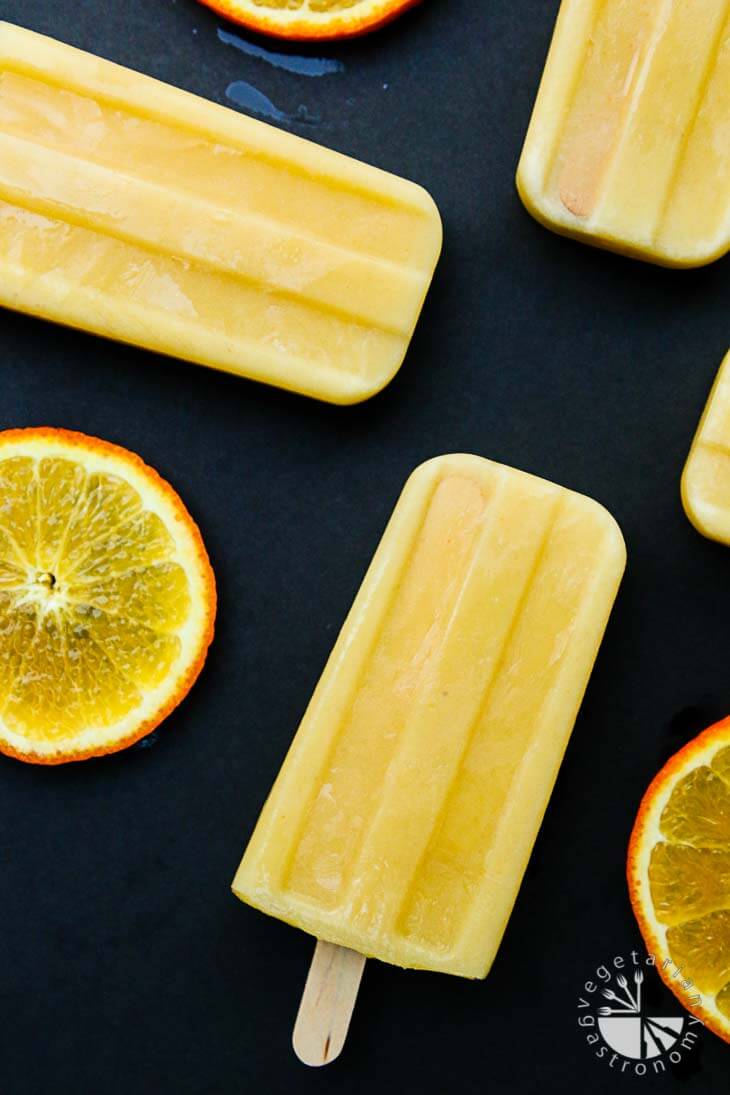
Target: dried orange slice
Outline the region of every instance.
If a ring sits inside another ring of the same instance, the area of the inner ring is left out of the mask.
[[[33,763],[56,764],[117,751],[147,734],[184,698],[202,667],[212,635],[216,601],[214,577],[198,529],[174,490],[137,456],[117,446],[79,433],[43,428],[0,432],[0,751]]]
[[[352,37],[364,34],[383,26],[410,8],[415,6],[422,0],[200,0],[223,16],[256,32],[293,40],[319,40]]]
[[[658,973],[682,1003],[720,1037],[730,1042],[730,718],[711,727],[674,756],[657,775],[644,796],[630,841],[627,871],[632,904],[648,950],[655,956]]]

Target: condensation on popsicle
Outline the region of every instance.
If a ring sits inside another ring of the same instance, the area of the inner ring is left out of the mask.
[[[730,352],[721,366],[699,426],[682,476],[682,500],[686,514],[698,531],[709,538],[730,544]]]
[[[406,486],[316,690],[232,884],[239,898],[322,939],[401,966],[431,969],[476,978],[488,973],[506,925],[599,647],[625,565],[624,541],[614,519],[596,502],[532,476],[470,455],[436,458],[417,469]]]
[[[364,400],[387,384],[401,366],[442,246],[440,217],[430,196],[418,186],[141,75],[7,23],[0,23],[0,304],[336,403]]]
[[[662,264],[693,267],[713,261],[730,250],[730,0],[563,0],[552,44],[516,178],[525,205],[538,220],[559,233]]]

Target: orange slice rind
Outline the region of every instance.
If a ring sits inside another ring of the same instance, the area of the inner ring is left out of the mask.
[[[222,16],[243,26],[252,31],[280,38],[303,41],[348,38],[368,33],[385,25],[409,9],[417,5],[422,0],[200,0]]]
[[[730,1041],[730,717],[714,725],[672,757],[654,779],[643,798],[630,841],[627,870],[631,902],[648,951],[655,956],[657,972],[685,1007],[725,1041]]]
[[[179,704],[199,675],[212,637],[216,603],[215,581],[199,531],[174,489],[134,454],[118,446],[82,434],[48,428],[0,432],[0,751],[27,762],[57,764],[118,751],[149,733]]]

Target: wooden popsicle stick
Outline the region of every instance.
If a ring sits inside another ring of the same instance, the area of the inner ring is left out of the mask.
[[[316,1067],[331,1063],[339,1056],[345,1043],[366,960],[364,955],[344,947],[318,940],[313,956],[293,1032],[293,1047],[298,1058],[305,1064]]]

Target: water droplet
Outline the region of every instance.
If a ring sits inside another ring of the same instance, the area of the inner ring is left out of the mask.
[[[310,77],[321,77],[345,71],[345,66],[341,61],[332,59],[297,56],[272,52],[262,47],[249,42],[235,34],[219,29],[217,33],[220,41],[224,44],[232,46],[247,55],[265,62],[273,67],[299,75]]]
[[[227,97],[238,106],[258,115],[280,122],[304,125],[315,125],[320,123],[320,116],[311,113],[305,105],[301,104],[293,115],[280,110],[265,94],[246,81],[240,80],[232,83],[227,87],[226,92]]]

